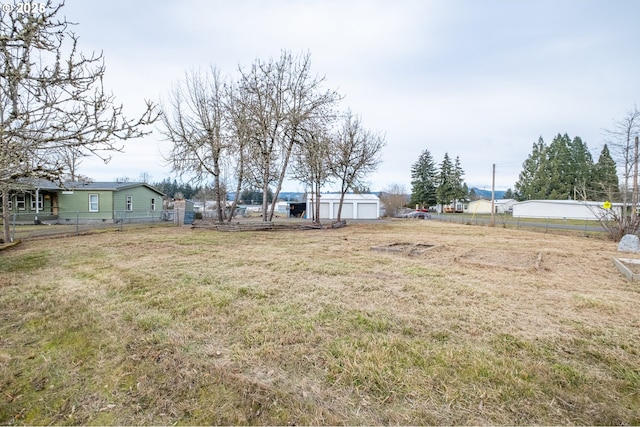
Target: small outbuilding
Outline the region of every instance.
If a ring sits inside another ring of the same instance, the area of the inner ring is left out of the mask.
[[[483,199],[480,199],[469,202],[465,209],[465,213],[474,214],[491,214],[492,203],[491,200]]]
[[[469,202],[465,209],[465,213],[474,214],[491,214],[491,207],[492,205],[491,200],[485,199],[480,199]],[[510,211],[515,201],[514,199],[495,199],[493,203],[494,207],[494,213],[501,214],[506,213]]]
[[[514,199],[496,199],[495,202],[495,212],[499,214],[508,213],[512,211],[513,206],[516,202],[516,200]]]
[[[380,216],[380,199],[376,194],[368,193],[347,193],[344,197],[341,214],[341,219],[378,219]],[[319,198],[314,194],[308,194],[306,204],[306,216],[311,218],[311,213],[314,212],[315,204],[319,202],[320,214],[320,219],[336,219],[338,212],[340,200],[340,193],[320,193]]]

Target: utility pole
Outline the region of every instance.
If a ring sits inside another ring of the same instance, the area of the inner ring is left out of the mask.
[[[632,207],[631,222],[635,227],[636,221],[637,210],[638,198],[638,161],[639,139],[637,135],[635,138],[634,163],[633,187],[632,198]]]
[[[495,164],[493,164],[492,177],[492,182],[491,203],[491,226],[494,227],[495,225]]]

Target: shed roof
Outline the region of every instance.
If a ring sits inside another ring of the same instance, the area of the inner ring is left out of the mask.
[[[527,200],[515,203],[518,205],[533,204],[542,204],[565,205],[575,205],[598,206],[602,206],[604,202],[592,201],[568,200],[547,200],[542,199],[538,200]],[[614,206],[621,206],[623,203],[616,202],[611,204]]]
[[[370,193],[345,193],[345,200],[351,200],[378,202],[379,198],[376,194]],[[342,195],[339,193],[320,193],[320,201],[338,201]],[[307,196],[307,200],[315,199],[315,194],[309,193]]]

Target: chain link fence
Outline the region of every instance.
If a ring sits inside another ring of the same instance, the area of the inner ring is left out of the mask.
[[[120,230],[137,225],[184,225],[184,212],[177,212],[173,209],[157,211],[113,211],[106,217],[97,217],[86,212],[66,212],[60,215],[53,215],[49,213],[12,213],[10,219],[10,233],[11,241],[18,239],[27,239],[71,235],[80,235],[103,229],[111,229]]]

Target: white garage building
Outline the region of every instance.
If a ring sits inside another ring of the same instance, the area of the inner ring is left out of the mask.
[[[344,199],[341,214],[341,219],[378,219],[380,216],[380,201],[377,195],[373,194],[366,194],[346,193]],[[319,198],[320,210],[320,219],[336,219],[339,207],[340,197],[340,193],[321,193]],[[311,194],[307,196],[307,202],[306,216],[310,218],[315,207],[316,199],[315,194]]]

